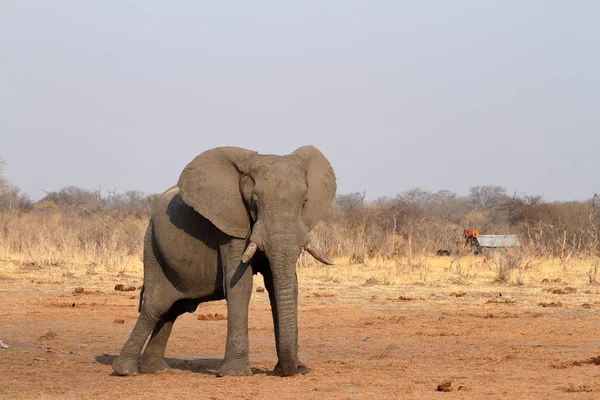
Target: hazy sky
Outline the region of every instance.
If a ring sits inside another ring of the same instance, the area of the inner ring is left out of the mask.
[[[3,1],[0,6],[0,155],[7,163],[5,176],[37,200],[44,194],[39,189],[56,190],[67,185],[118,190],[137,189],[148,193],[161,192],[176,182],[182,168],[201,151],[223,145],[246,147],[263,153],[288,154],[301,145],[314,144],[330,159],[338,177],[338,194],[365,190],[369,199],[418,187],[427,190],[447,189],[464,194],[473,185],[502,185],[512,192],[543,195],[546,200],[587,199],[600,190],[600,23],[600,1],[348,1],[255,1],[251,2],[151,1]]]

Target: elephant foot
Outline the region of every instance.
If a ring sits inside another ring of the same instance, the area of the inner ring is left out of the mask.
[[[251,376],[252,372],[250,368],[246,362],[225,362],[219,369],[217,373],[217,377],[223,377],[228,375],[231,376]]]
[[[283,369],[279,361],[274,368],[274,373],[284,376],[291,376],[299,374],[303,375],[308,373],[310,370],[305,364],[298,360],[295,362]]]
[[[140,372],[142,373],[153,374],[163,372],[170,372],[173,370],[165,361],[163,357],[145,357],[141,360],[140,367]]]
[[[137,375],[139,371],[138,368],[137,358],[126,358],[120,355],[113,360],[112,366],[113,370],[119,375],[124,376],[133,376]]]

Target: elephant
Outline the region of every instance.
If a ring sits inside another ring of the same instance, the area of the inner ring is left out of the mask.
[[[140,293],[137,322],[117,357],[113,360],[112,367],[116,375],[135,375],[139,373],[155,373],[171,369],[163,358],[175,319],[186,312],[194,312],[201,302],[227,300],[227,332],[224,361],[215,374],[220,377],[225,375],[244,376],[253,375],[249,366],[248,311],[253,285],[253,274],[262,273],[269,298],[274,328],[275,344],[278,361],[273,370],[282,377],[308,373],[310,369],[298,359],[298,281],[295,263],[304,249],[322,264],[334,265],[311,242],[309,234],[333,201],[337,187],[335,173],[328,159],[314,146],[307,144],[286,155],[261,154],[255,151],[233,146],[218,147],[202,152],[184,167],[176,184],[167,190],[155,201],[144,237],[143,256],[143,284]]]

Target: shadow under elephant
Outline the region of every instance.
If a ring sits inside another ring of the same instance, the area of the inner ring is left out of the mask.
[[[170,372],[187,371],[199,374],[217,376],[218,369],[223,364],[223,359],[217,359],[211,358],[190,360],[178,358],[165,358],[166,363],[174,370]],[[103,365],[111,366],[117,355],[108,355],[105,354],[95,357],[96,362]],[[278,376],[278,374],[272,370],[265,370],[257,368],[251,368],[253,374],[257,375]],[[108,375],[115,376],[120,376],[113,371]]]

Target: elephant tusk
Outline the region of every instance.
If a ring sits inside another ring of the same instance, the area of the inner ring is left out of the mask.
[[[314,248],[309,244],[308,244],[303,248],[307,251],[316,259],[321,262],[327,265],[335,265],[333,261],[330,260],[321,254],[318,250]]]
[[[255,253],[257,249],[257,245],[254,242],[250,241],[242,256],[242,257],[241,261],[244,263],[248,263],[251,259]]]

